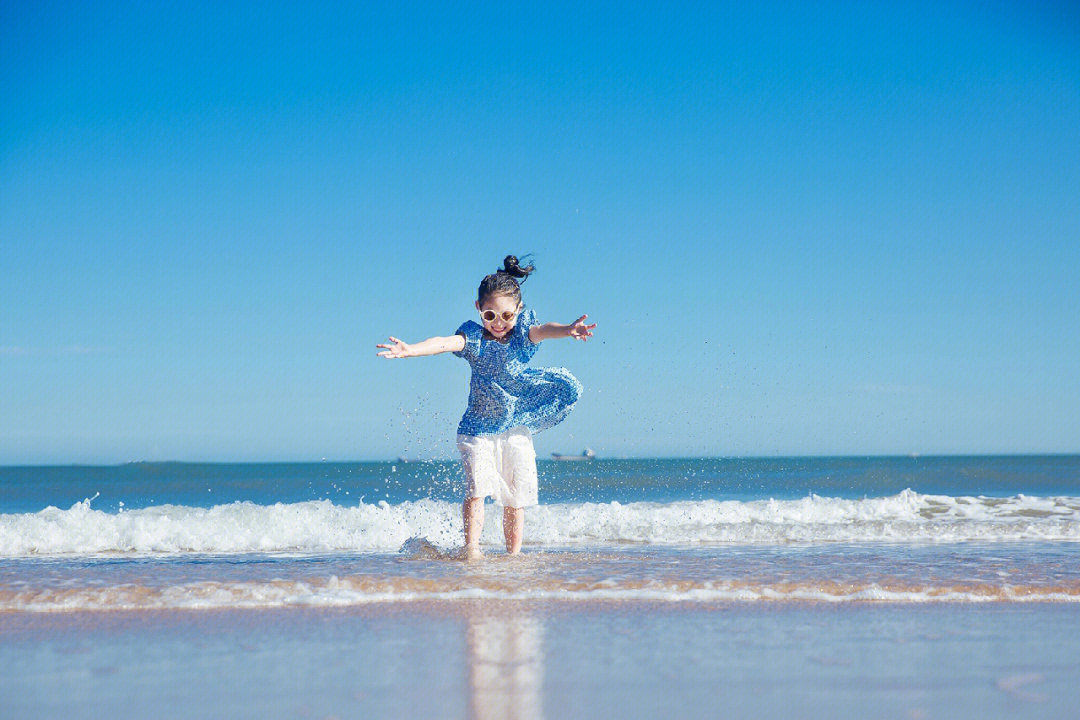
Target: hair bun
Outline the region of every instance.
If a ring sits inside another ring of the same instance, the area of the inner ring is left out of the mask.
[[[524,267],[520,266],[518,258],[513,255],[509,255],[504,258],[503,264],[504,268],[500,271],[508,274],[515,278],[524,279],[536,269],[531,264]]]
[[[536,269],[531,262],[523,267],[516,256],[508,255],[504,259],[502,268],[491,274],[484,277],[478,289],[477,301],[483,305],[486,298],[493,295],[505,295],[520,301],[521,297],[520,285]],[[525,255],[526,260],[532,255]]]

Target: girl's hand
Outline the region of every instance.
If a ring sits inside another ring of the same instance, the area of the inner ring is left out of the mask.
[[[382,352],[376,354],[389,359],[410,357],[412,354],[412,349],[410,345],[390,335],[391,344],[377,344],[376,348],[385,348]]]
[[[596,322],[590,325],[584,324],[588,314],[582,316],[572,323],[567,330],[567,335],[572,338],[583,341],[585,341],[594,334],[591,331],[597,327]]]

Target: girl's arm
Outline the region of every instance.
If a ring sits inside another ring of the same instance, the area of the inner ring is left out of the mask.
[[[404,342],[392,336],[389,336],[390,344],[377,344],[377,348],[385,349],[377,355],[390,359],[434,355],[446,352],[459,352],[465,348],[465,338],[461,334],[447,337],[433,337],[411,345]]]
[[[529,338],[531,342],[538,343],[544,340],[566,337],[570,337],[584,341],[593,335],[592,330],[596,328],[596,322],[590,325],[584,324],[588,315],[583,315],[571,324],[549,323],[533,326],[529,331]]]

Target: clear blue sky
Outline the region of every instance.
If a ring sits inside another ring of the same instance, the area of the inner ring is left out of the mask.
[[[540,454],[592,447],[603,455],[717,455],[1080,452],[1080,10],[1068,2],[570,4],[392,4],[394,8],[264,3],[34,3],[3,3],[0,14],[0,463],[453,457],[453,433],[465,403],[467,365],[453,356],[389,362],[376,357],[374,345],[391,333],[409,340],[450,333],[470,316],[477,283],[509,252],[533,252],[538,271],[523,290],[541,319],[568,321],[585,311],[600,324],[593,343],[546,342],[533,363],[570,367],[587,389],[570,419],[535,440]]]

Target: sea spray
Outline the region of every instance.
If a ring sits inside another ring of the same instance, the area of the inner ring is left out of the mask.
[[[813,496],[795,500],[563,503],[537,506],[526,511],[526,544],[533,546],[573,546],[821,543],[850,542],[1080,541],[1080,497],[1018,497],[996,498],[925,495],[906,490],[894,496],[858,500]],[[0,557],[96,555],[101,553],[152,554],[283,552],[395,552],[411,537],[422,537],[445,549],[461,543],[460,503],[426,499],[396,503],[336,504],[328,500],[261,505],[246,501],[206,507],[162,505],[111,513],[93,509],[89,498],[64,510],[52,506],[35,513],[0,514]],[[498,513],[490,512],[483,539],[484,544],[499,544]]]

